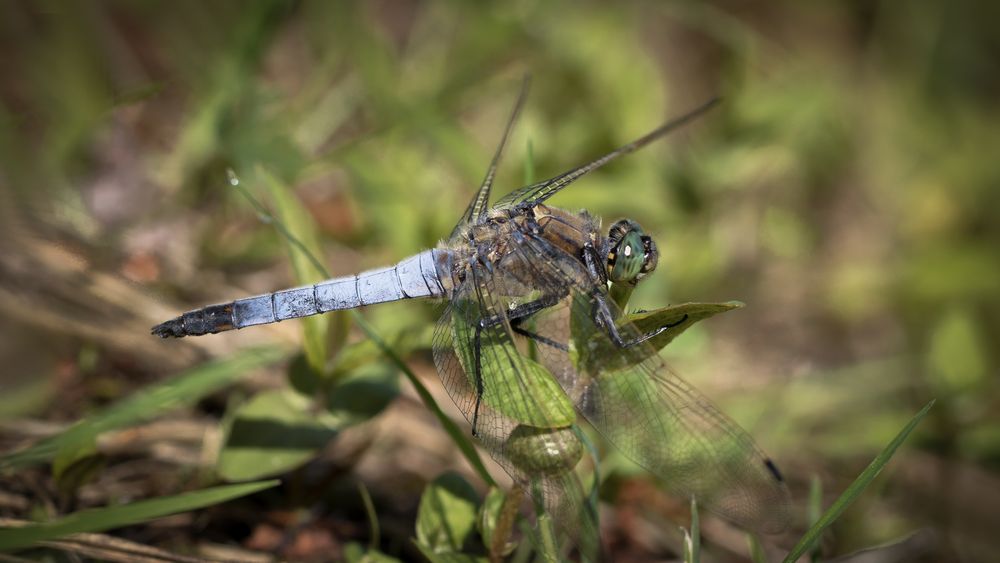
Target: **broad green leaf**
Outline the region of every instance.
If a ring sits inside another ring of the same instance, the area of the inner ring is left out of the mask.
[[[936,401],[932,400],[918,412],[887,446],[881,451],[869,465],[819,519],[804,534],[785,558],[784,563],[794,563],[817,542],[824,531],[853,503],[889,462],[893,455],[933,406]]]
[[[576,416],[572,403],[545,367],[520,353],[517,359],[521,369],[507,361],[493,362],[483,369],[483,391],[482,402],[520,424],[540,428],[560,428],[570,426],[575,422]],[[454,340],[454,348],[467,375],[471,389],[476,389],[475,372],[474,329],[456,314],[452,324]],[[502,342],[496,342],[490,335],[506,329],[502,327],[494,327],[483,331],[481,345],[481,358],[506,358],[509,351]]]
[[[297,282],[302,285],[320,282],[325,276],[323,270],[315,268],[314,261],[321,253],[314,222],[309,214],[296,197],[293,190],[278,178],[263,167],[258,167],[257,171],[262,178],[276,205],[276,214],[282,228]],[[300,319],[303,327],[304,349],[310,364],[317,372],[322,373],[327,357],[328,332],[329,322],[327,315],[315,315]]]
[[[435,554],[451,552],[460,552],[473,537],[475,532],[477,510],[479,502],[477,494],[470,484],[457,474],[449,472],[443,474],[429,484],[422,495],[418,511],[416,526],[417,543]]]
[[[344,560],[348,563],[399,563],[399,560],[395,558],[355,542],[349,542],[344,547],[343,554]]]
[[[86,532],[99,532],[147,521],[152,519],[210,506],[276,486],[280,481],[272,480],[210,488],[176,495],[140,501],[124,505],[79,511],[50,522],[14,528],[0,529],[0,551],[8,551],[30,546],[38,542],[62,537],[70,534]]]
[[[76,449],[79,444],[91,442],[101,433],[153,419],[166,412],[193,404],[207,395],[225,387],[253,370],[277,361],[285,354],[275,347],[243,351],[237,356],[204,364],[183,374],[142,390],[99,413],[89,416],[58,435],[44,440],[26,449],[0,457],[0,469],[22,467],[46,462],[53,459],[61,448]]]
[[[678,336],[697,322],[721,313],[744,307],[744,303],[737,301],[731,301],[720,303],[688,303],[664,307],[656,310],[627,314],[626,318],[636,326],[640,333],[646,333],[664,326],[675,325],[654,337],[649,341],[654,349],[659,350],[663,348]]]
[[[310,411],[312,404],[311,400],[289,389],[262,392],[238,407],[219,456],[217,470],[224,479],[235,481],[246,480],[283,473],[306,462],[337,433],[337,428],[326,423],[326,418]]]
[[[98,453],[77,458],[63,469],[56,481],[57,487],[61,494],[71,495],[82,486],[95,480],[101,473],[107,464],[107,458]]]
[[[508,494],[496,487],[491,487],[487,493],[479,510],[476,522],[476,527],[480,535],[483,539],[483,543],[488,547],[492,545],[497,527],[502,517],[502,510]],[[502,551],[502,555],[508,555],[516,547],[515,543],[507,541],[503,547]],[[508,535],[511,530],[507,530]]]
[[[106,461],[98,451],[95,437],[90,439],[59,449],[52,463],[52,473],[59,490],[64,493],[71,493],[94,478],[104,466]]]
[[[399,394],[399,379],[395,370],[387,362],[381,361],[356,369],[344,378],[339,379],[335,385],[328,391],[326,407],[328,414],[326,423],[341,429],[351,425],[366,422],[383,411]]]
[[[420,550],[422,555],[429,561],[433,563],[487,563],[488,559],[486,557],[457,552],[435,552],[418,542],[415,546]]]
[[[599,366],[601,370],[616,369],[636,364],[646,359],[650,350],[659,351],[697,322],[721,313],[740,308],[745,305],[737,300],[721,303],[689,303],[664,307],[659,309],[628,314],[616,324],[622,326],[627,322],[631,322],[639,334],[645,334],[663,327],[670,327],[648,341],[651,346],[638,346],[626,351],[616,348],[604,333],[583,332],[575,326],[574,338],[579,338],[588,333],[592,346],[585,348],[576,348],[590,350],[587,356],[581,358],[582,362],[593,357],[593,364]]]
[[[312,365],[307,357],[303,352],[295,355],[289,363],[287,370],[287,379],[290,386],[298,392],[304,395],[313,396],[324,386],[325,380],[321,371],[316,370]]]
[[[68,445],[59,450],[52,462],[52,474],[54,479],[59,480],[63,474],[71,466],[78,461],[88,457],[95,456],[98,452],[97,448],[96,437],[91,437]]]

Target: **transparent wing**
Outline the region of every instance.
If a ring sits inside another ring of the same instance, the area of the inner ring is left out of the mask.
[[[537,360],[552,372],[580,411],[611,443],[633,460],[662,478],[668,488],[680,496],[697,498],[699,504],[746,529],[771,533],[783,530],[788,525],[788,491],[775,466],[740,427],[666,365],[655,349],[644,343],[626,349],[616,346],[605,329],[595,322],[596,296],[593,285],[584,281],[583,266],[567,257],[532,261],[538,279],[557,278],[568,288],[568,297],[525,322],[525,329],[532,333]],[[541,238],[526,233],[519,250],[527,255],[557,256],[560,251]],[[641,336],[635,326],[622,318],[609,298],[607,302],[618,320],[617,328],[625,341]]]
[[[514,125],[527,97],[530,85],[530,76],[526,75],[523,80],[520,93],[505,127],[504,133],[491,161],[490,165],[478,191],[472,199],[459,221],[453,229],[449,237],[454,237],[464,224],[480,219],[488,208],[491,190],[502,155]]]
[[[582,176],[622,156],[635,151],[673,131],[696,118],[713,107],[719,102],[721,98],[713,98],[704,104],[673,120],[669,121],[645,135],[610,152],[591,162],[541,182],[520,188],[503,197],[497,202],[497,206],[511,206],[522,202],[541,203]]]
[[[580,545],[582,554],[587,559],[595,559],[598,545],[596,523],[583,498],[583,488],[572,469],[582,455],[582,448],[571,427],[576,421],[575,409],[556,381],[516,343],[507,314],[511,302],[523,302],[539,292],[524,283],[525,264],[519,255],[514,254],[493,263],[481,263],[469,268],[436,328],[433,347],[434,361],[445,388],[462,413],[473,425],[478,441],[515,481],[524,483],[537,503],[542,504],[564,534]]]

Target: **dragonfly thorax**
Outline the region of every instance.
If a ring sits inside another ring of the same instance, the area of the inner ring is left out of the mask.
[[[607,270],[608,278],[611,282],[635,284],[644,276],[655,269],[658,259],[658,250],[651,237],[645,235],[639,224],[631,220],[623,219],[613,224],[609,231],[608,237]]]

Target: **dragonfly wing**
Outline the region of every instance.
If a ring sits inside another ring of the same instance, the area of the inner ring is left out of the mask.
[[[449,238],[454,237],[466,223],[475,221],[483,217],[488,209],[491,190],[502,155],[510,135],[528,94],[530,83],[530,76],[526,75],[523,80],[520,93],[510,116],[507,121],[503,135],[480,187],[451,233]]]
[[[569,185],[584,175],[622,156],[635,151],[688,123],[713,107],[719,102],[719,98],[713,98],[702,105],[677,118],[667,122],[647,134],[612,151],[588,163],[541,182],[520,188],[500,199],[496,205],[501,206],[510,206],[525,202],[538,203],[542,202]]]
[[[571,401],[543,367],[531,358],[525,347],[517,347],[508,314],[511,303],[529,301],[538,291],[522,282],[524,262],[517,254],[491,264],[478,264],[468,269],[464,283],[459,284],[435,330],[433,349],[434,361],[445,388],[466,419],[473,425],[478,442],[516,482],[524,483],[537,503],[543,504],[562,532],[585,546],[598,546],[594,516],[586,508],[579,479],[572,470],[582,455],[582,447],[572,427],[577,417]]]
[[[548,367],[574,401],[577,408],[617,449],[664,480],[667,487],[680,496],[696,498],[701,505],[745,529],[775,533],[787,527],[789,498],[786,486],[776,468],[747,433],[671,369],[646,342],[625,349],[614,344],[607,331],[595,322],[596,299],[593,284],[580,283],[580,273],[572,271],[574,262],[567,254],[563,260],[536,261],[536,268],[544,269],[547,277],[560,277],[571,290],[568,298],[532,317],[531,324],[539,362]],[[617,328],[625,342],[640,337],[638,329],[617,312],[611,299],[605,300],[618,320]],[[527,252],[544,256],[558,252],[545,240],[526,234]],[[545,343],[567,343],[562,348]]]

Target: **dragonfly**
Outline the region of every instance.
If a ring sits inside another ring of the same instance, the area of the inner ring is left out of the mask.
[[[548,205],[547,200],[583,176],[680,128],[716,105],[716,98],[589,162],[548,179],[517,189],[490,205],[491,190],[504,150],[528,92],[526,79],[481,185],[448,238],[438,245],[383,268],[193,310],[153,327],[152,334],[162,337],[197,336],[397,300],[425,298],[445,301],[444,311],[434,330],[432,358],[445,388],[470,425],[477,442],[519,483],[532,483],[531,494],[559,520],[578,520],[582,504],[578,481],[568,477],[583,455],[575,424],[579,413],[626,456],[662,479],[666,487],[744,529],[774,534],[787,527],[789,494],[781,473],[748,433],[672,370],[658,354],[657,338],[686,320],[688,315],[659,325],[623,312],[630,293],[656,269],[659,253],[654,241],[634,220],[620,219],[603,232],[600,219],[584,211],[570,211]]]

